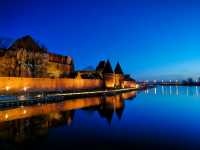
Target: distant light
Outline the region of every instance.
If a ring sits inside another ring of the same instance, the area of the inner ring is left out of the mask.
[[[41,97],[43,96],[40,94],[39,93],[36,97],[40,98]]]
[[[198,82],[198,80],[195,81]]]
[[[24,110],[23,113],[26,114],[26,110]]]
[[[8,114],[6,114],[5,116],[6,120],[8,118]]]
[[[171,80],[170,81],[171,83]]]
[[[164,82],[163,79],[162,82]]]
[[[175,81],[178,82],[178,80]]]
[[[8,86],[6,86],[6,91],[9,91],[10,87]]]
[[[26,91],[27,91],[27,87],[24,87],[23,90]]]
[[[154,82],[157,82],[155,79]]]

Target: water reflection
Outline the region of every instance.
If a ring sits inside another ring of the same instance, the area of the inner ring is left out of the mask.
[[[172,87],[170,85],[169,89],[170,87],[170,95],[172,95]]]
[[[184,86],[157,86],[159,87],[155,87],[151,89],[146,89],[144,92],[145,95],[156,95],[171,96],[199,96],[199,87],[197,86],[186,86],[188,87]]]
[[[177,85],[176,87],[176,94],[178,97],[179,93],[179,89]]]
[[[124,100],[133,99],[136,95],[136,91],[126,93],[122,93],[118,95],[110,96],[97,97],[81,98],[77,99],[69,100],[59,103],[48,104],[44,104],[32,106],[27,106],[16,108],[4,110],[0,110],[0,140],[11,141],[11,142],[22,143],[27,140],[32,140],[39,137],[46,137],[48,133],[48,128],[67,125],[70,126],[73,122],[75,116],[75,112],[79,109],[86,111],[94,111],[99,113],[100,117],[106,119],[109,124],[111,123],[114,112],[119,119],[121,119],[125,106]]]
[[[195,89],[196,95],[197,96],[199,96],[199,93],[198,86],[195,87],[196,91]]]

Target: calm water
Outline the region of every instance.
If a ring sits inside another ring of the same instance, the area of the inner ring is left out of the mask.
[[[109,149],[121,149],[130,147],[133,149],[200,149],[200,87],[182,87],[160,86],[160,87],[149,89],[145,91],[124,93],[116,96],[83,98],[70,100],[60,103],[46,104],[2,110],[0,112],[0,150],[5,149],[72,149],[77,148],[86,149],[100,149],[104,148]]]

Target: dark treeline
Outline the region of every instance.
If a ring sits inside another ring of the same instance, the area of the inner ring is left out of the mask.
[[[186,79],[188,80],[183,80],[181,84],[184,85],[200,85],[200,77],[196,80],[194,80],[194,79],[190,77],[191,78]]]

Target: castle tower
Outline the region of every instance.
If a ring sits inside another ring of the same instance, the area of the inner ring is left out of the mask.
[[[104,80],[105,84],[105,87],[108,88],[114,88],[115,84],[115,78],[113,70],[109,60],[108,59],[102,73],[103,75]]]
[[[123,72],[119,63],[118,61],[114,71],[115,75],[115,87],[120,88],[122,87],[122,82],[124,79]]]

